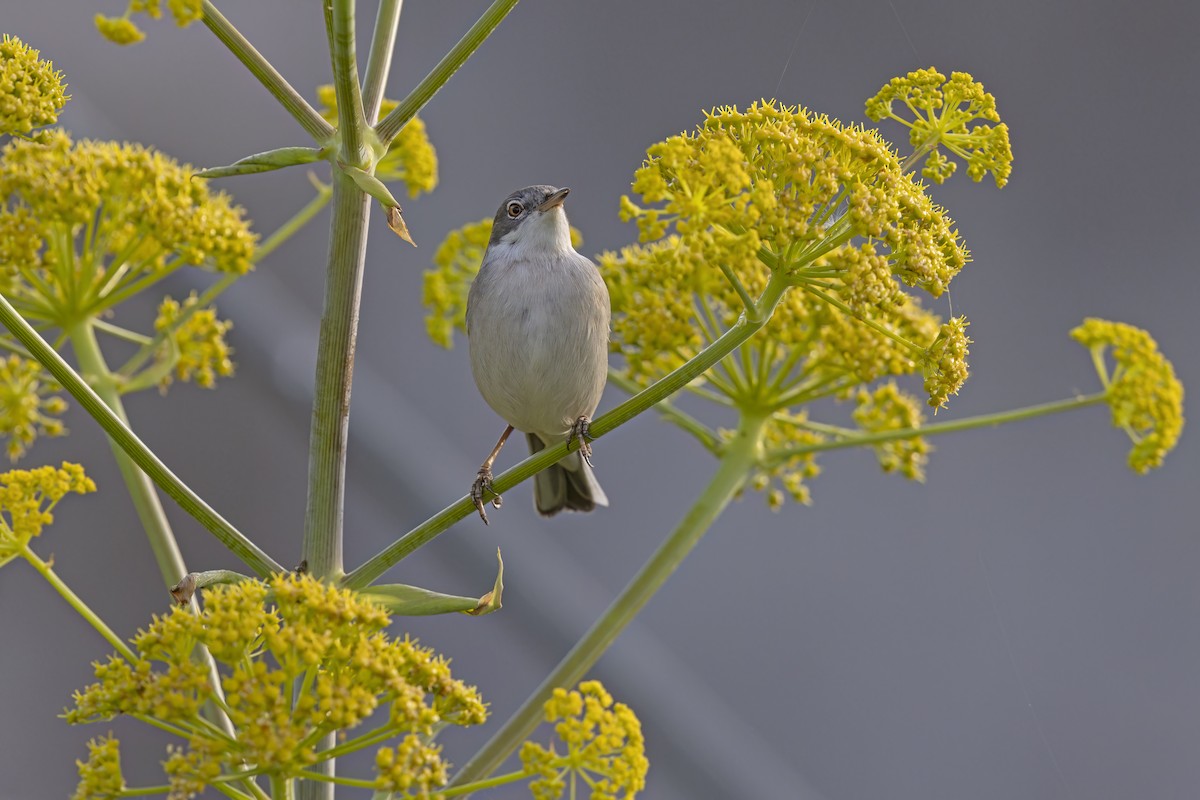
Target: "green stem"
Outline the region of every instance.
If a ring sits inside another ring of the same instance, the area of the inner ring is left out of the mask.
[[[308,502],[305,521],[303,555],[310,573],[321,578],[339,578],[343,575],[342,536],[345,466],[351,385],[367,236],[369,197],[359,190],[349,177],[337,171],[334,176],[333,210],[324,307],[320,328],[310,443]]]
[[[483,780],[438,791],[436,796],[440,798],[459,796],[516,782],[531,777],[526,771],[515,771]]]
[[[0,321],[12,334],[51,374],[101,426],[113,442],[165,492],[261,577],[285,570],[213,509],[177,476],[130,430],[128,426],[80,376],[15,310],[4,296],[0,294]],[[168,579],[168,585],[185,574],[185,570]]]
[[[90,624],[113,646],[115,650],[131,662],[137,661],[137,656],[121,638],[107,626],[105,622],[80,598],[72,590],[53,570],[49,563],[40,558],[26,544],[20,553],[47,582]]]
[[[672,574],[743,485],[750,471],[758,461],[763,428],[768,416],[743,413],[734,436],[729,442],[715,474],[678,526],[603,614],[521,706],[450,782],[451,787],[487,778],[525,740],[544,719],[543,705],[555,689],[574,687]]]
[[[294,800],[294,784],[292,779],[286,777],[275,775],[271,775],[270,779],[271,795],[272,800]]]
[[[517,4],[518,0],[495,0],[479,19],[405,99],[376,126],[376,131],[385,150],[399,132],[424,106],[474,52]]]
[[[367,127],[365,122],[357,66],[354,0],[325,0],[336,99],[338,118],[338,131],[341,138],[340,161],[349,165],[363,166],[364,131]]]
[[[916,427],[870,433],[846,438],[772,451],[767,458],[767,465],[782,463],[791,458],[817,452],[878,444],[891,441],[936,435],[1004,424],[1077,409],[1104,403],[1108,394],[1101,392],[1027,407]]]
[[[112,450],[163,577],[169,587],[188,572],[167,518],[154,486],[148,477],[116,442],[110,439]],[[121,422],[128,425],[128,420],[118,389],[114,383],[95,335],[95,330],[90,320],[65,328],[82,371],[92,389]]]
[[[861,322],[877,332],[885,336],[917,353],[923,353],[925,349],[874,321],[857,312],[848,305],[829,294],[808,284],[802,284],[801,288],[839,309],[844,313]]]
[[[667,399],[656,405],[655,410],[668,420],[674,423],[697,438],[706,449],[717,455],[719,442],[715,433],[706,425],[690,415],[677,408]],[[636,394],[639,388],[636,382],[610,367],[608,375],[609,383],[613,384],[630,394]]]
[[[590,427],[591,438],[597,439],[630,420],[690,383],[746,341],[767,323],[788,287],[786,278],[774,273],[756,304],[754,314],[746,313],[719,338],[691,359],[658,381],[595,420]],[[343,585],[348,588],[361,589],[368,585],[394,565],[466,516],[476,512],[471,497],[464,497],[433,516],[369,559],[344,578]],[[550,447],[526,459],[498,476],[493,483],[496,493],[502,493],[563,458],[570,450],[579,448],[577,442],[570,445],[563,443]]]
[[[363,110],[367,125],[374,125],[377,120],[384,93],[393,54],[397,28],[404,0],[380,0],[369,57],[363,82]]]
[[[210,0],[203,0],[203,22],[247,68],[313,138],[319,143],[325,143],[334,133],[334,129],[278,72],[220,12]]]
[[[169,588],[188,571],[155,487],[149,476],[122,447],[110,436],[110,446],[147,537],[165,583]],[[90,320],[66,327],[64,331],[70,339],[83,373],[92,377],[91,388],[127,431],[128,419],[116,384],[105,360]],[[197,645],[193,657],[206,668],[216,699],[222,696],[221,680],[215,661],[204,645]],[[227,715],[217,707],[208,711],[222,730],[232,733],[234,728]],[[192,601],[192,613],[198,613],[198,605]]]

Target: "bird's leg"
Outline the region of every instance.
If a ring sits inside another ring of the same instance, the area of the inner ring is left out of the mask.
[[[582,457],[589,467],[594,466],[591,459],[592,452],[590,444],[592,438],[590,435],[590,420],[587,415],[581,415],[575,421],[570,430],[567,440],[568,449],[574,439],[578,438],[579,442],[579,451]]]
[[[488,495],[492,496],[491,502],[496,509],[500,508],[502,504],[502,497],[495,492],[492,485],[493,479],[492,466],[507,439],[514,429],[512,425],[508,425],[502,434],[488,457],[483,463],[478,471],[477,476],[472,486],[470,495],[483,522],[487,525],[489,521],[484,507],[488,501]]]

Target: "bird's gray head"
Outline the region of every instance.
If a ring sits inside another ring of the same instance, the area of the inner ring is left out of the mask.
[[[571,249],[569,225],[563,207],[563,202],[570,190],[566,188],[559,189],[548,185],[535,185],[518,190],[509,195],[499,207],[494,220],[489,246],[504,244],[523,250],[550,251]]]

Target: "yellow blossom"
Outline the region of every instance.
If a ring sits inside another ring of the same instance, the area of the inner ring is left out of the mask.
[[[364,743],[376,745],[388,737],[425,737],[447,725],[477,725],[487,713],[475,690],[452,677],[447,661],[407,638],[393,639],[384,632],[390,620],[386,610],[355,593],[302,575],[279,575],[264,583],[250,580],[206,589],[201,616],[179,607],[156,619],[133,639],[138,659],[131,663],[115,655],[95,666],[96,682],[78,693],[65,718],[73,723],[108,719],[120,714],[146,716],[171,724],[188,733],[187,747],[173,750],[165,763],[174,797],[185,798],[200,792],[221,775],[243,763],[266,765],[275,776],[289,778],[323,759],[317,745],[324,732],[359,728],[381,705],[388,709],[380,729],[384,735]],[[444,783],[446,767],[436,750],[413,752],[407,738],[392,752],[393,760],[379,780],[425,786]],[[236,731],[236,742],[215,734],[197,715],[212,692],[204,667],[190,657],[197,644],[205,644],[219,665],[228,716]]]
[[[232,326],[231,322],[218,319],[215,307],[198,308],[198,299],[194,291],[183,304],[169,297],[165,298],[159,308],[159,313],[154,325],[157,332],[169,334],[177,357],[173,372],[166,373],[159,384],[164,393],[174,378],[187,382],[193,381],[202,388],[215,388],[217,377],[233,376],[235,367],[231,358],[233,351],[225,340],[225,335]]]
[[[1171,363],[1161,354],[1155,341],[1146,331],[1131,325],[1094,318],[1089,318],[1071,332],[1071,337],[1090,350],[1099,375],[1106,388],[1105,401],[1110,407],[1114,426],[1125,431],[1134,444],[1128,458],[1130,468],[1141,474],[1160,466],[1165,456],[1176,444],[1184,426],[1183,407],[1184,391]],[[1110,357],[1113,363],[1110,370],[1106,357]]]
[[[143,14],[155,20],[162,17],[162,0],[129,0],[125,13],[120,17],[109,17],[98,13],[94,19],[98,31],[106,38],[119,45],[126,45],[138,43],[144,39],[144,34],[130,18],[135,15]],[[202,0],[167,0],[167,8],[178,27],[185,27],[202,18],[203,12]]]
[[[51,61],[39,59],[39,51],[27,45],[17,38],[5,34],[0,40],[0,135],[25,135],[37,128],[54,123],[68,98],[62,73],[55,70]]]
[[[519,752],[526,774],[539,776],[529,784],[535,800],[557,800],[568,788],[572,799],[586,785],[593,800],[631,800],[644,788],[648,764],[640,721],[627,705],[616,703],[598,680],[579,684],[578,690],[555,689],[551,698],[545,702],[545,721],[555,724],[555,731],[567,753],[559,754],[554,744],[546,747],[527,741]]]
[[[59,417],[66,411],[67,403],[59,393],[60,388],[38,363],[13,354],[0,360],[0,435],[8,439],[5,449],[11,461],[18,460],[39,435],[60,436],[67,432]]]
[[[968,162],[968,176],[977,182],[990,171],[998,187],[1004,187],[1011,172],[1012,154],[1007,126],[1001,123],[994,98],[968,73],[952,72],[949,80],[932,67],[894,78],[866,103],[866,115],[876,121],[887,118],[897,121],[910,128],[910,141],[917,156],[928,154],[923,171],[925,177],[939,184],[953,174],[958,165],[938,151],[940,146]],[[896,101],[902,102],[913,116],[912,122],[891,110]],[[982,119],[999,125],[971,124]]]
[[[11,303],[30,321],[61,325],[103,312],[184,265],[195,265],[223,272],[243,273],[251,269],[256,240],[240,210],[224,193],[210,192],[205,181],[191,180],[193,169],[141,145],[83,140],[75,143],[64,133],[56,132],[41,143],[14,140],[4,147],[0,164],[0,230],[19,231],[19,261],[9,264],[5,278]]]
[[[428,137],[425,124],[419,117],[413,117],[390,143],[387,153],[376,164],[375,176],[383,181],[400,181],[404,183],[411,198],[435,189],[438,182],[438,164],[436,151]],[[327,121],[336,126],[338,122],[336,95],[333,85],[324,85],[317,88],[317,97],[322,106],[322,114]],[[380,109],[380,119],[398,105],[397,101],[383,98]]]
[[[956,394],[968,377],[967,357],[971,340],[964,332],[969,323],[961,316],[951,319],[942,325],[935,340],[923,353],[920,360],[925,389],[929,396],[929,405],[936,408],[944,407],[950,395]]]
[[[380,792],[408,792],[415,789],[419,797],[428,797],[431,790],[445,785],[449,780],[447,763],[441,758],[441,746],[425,743],[420,736],[409,734],[397,747],[385,747],[377,751],[376,760],[377,777],[376,786]]]
[[[80,777],[80,781],[71,800],[115,800],[121,796],[125,786],[120,765],[119,741],[110,735],[93,739],[87,744],[89,756],[86,761],[76,761]]]
[[[856,396],[856,407],[853,413],[854,420],[864,432],[873,433],[920,428],[923,418],[918,400],[900,390],[894,381],[890,381],[871,391],[860,389]],[[925,477],[925,467],[931,447],[924,438],[916,437],[879,443],[874,445],[880,465],[885,472],[897,472],[911,480],[923,481]]]
[[[96,490],[94,482],[86,476],[81,465],[64,462],[60,468],[45,466],[29,470],[12,470],[0,475],[0,561],[18,551],[40,534],[45,526],[53,522],[53,510],[59,501],[69,493],[85,494]]]

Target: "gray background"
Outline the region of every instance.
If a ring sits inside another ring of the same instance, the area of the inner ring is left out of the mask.
[[[1016,152],[1014,177],[1005,191],[959,179],[935,192],[956,217],[976,260],[954,284],[954,310],[971,318],[973,375],[946,419],[1093,391],[1093,368],[1066,331],[1090,314],[1149,327],[1196,397],[1197,207],[1197,8],[1194,3],[869,1],[597,2],[526,0],[424,112],[442,163],[442,185],[429,197],[405,203],[416,251],[372,221],[349,460],[348,567],[463,493],[501,425],[474,392],[463,345],[446,354],[424,338],[419,276],[446,230],[487,215],[512,188],[543,181],[574,188],[568,210],[590,253],[631,242],[636,232],[616,219],[617,202],[650,143],[696,124],[701,108],[772,96],[861,122],[863,100],[893,75],[927,65],[970,71],[996,95]],[[734,505],[595,672],[642,716],[652,763],[647,798],[1188,798],[1200,783],[1200,539],[1192,510],[1200,461],[1190,430],[1162,471],[1139,479],[1123,466],[1128,444],[1099,408],[940,440],[924,487],[880,474],[866,451],[828,454],[812,506],[771,514],[757,495]],[[390,579],[475,595],[491,584],[493,549],[502,546],[509,571],[502,615],[413,621],[404,627],[454,658],[457,675],[481,685],[499,724],[598,614],[681,515],[714,465],[695,442],[648,413],[597,444],[597,467],[614,507],[587,517],[540,521],[521,486],[488,528],[469,519],[390,573]],[[220,307],[234,319],[240,375],[213,394],[182,386],[166,401],[151,392],[128,402],[136,429],[188,482],[286,564],[299,558],[311,376],[327,228],[324,216],[235,289]],[[139,140],[199,165],[223,164],[270,147],[307,143],[298,128],[204,28],[149,24],[147,42],[129,50],[108,45],[91,30],[90,14],[121,4],[2,0],[0,28],[41,48],[66,72],[75,97],[63,120],[77,135]],[[7,800],[67,796],[85,739],[106,729],[71,729],[56,717],[106,647],[27,567],[15,562],[0,575],[0,795]],[[39,549],[120,633],[131,634],[168,600],[98,429],[74,408],[69,439],[39,444],[25,464],[81,459],[103,491],[64,503]],[[222,9],[302,92],[329,79],[319,4],[261,0]],[[402,97],[485,7],[483,0],[412,1],[405,7],[389,95]],[[266,233],[310,197],[300,170],[226,182]],[[119,720],[130,782],[156,782],[161,740]],[[198,569],[235,565],[191,519],[169,506],[190,565]],[[461,763],[489,731],[447,734],[450,757]]]

